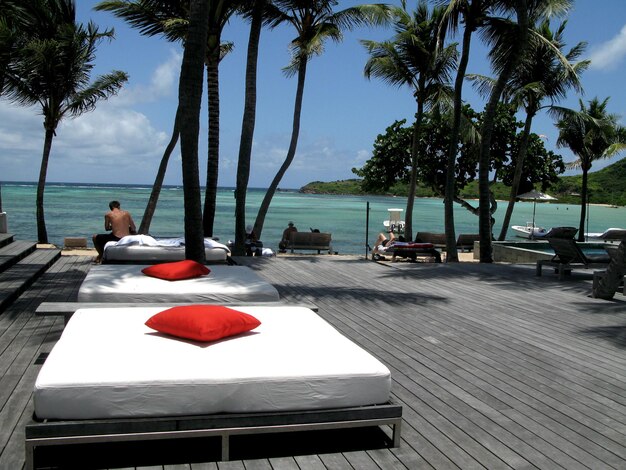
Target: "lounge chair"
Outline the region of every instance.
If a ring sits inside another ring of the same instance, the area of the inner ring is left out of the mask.
[[[466,251],[473,251],[474,247],[474,242],[480,240],[480,234],[459,234],[456,244],[458,250],[462,252]]]
[[[558,274],[559,280],[563,279],[566,273],[570,273],[573,268],[591,268],[602,267],[606,268],[610,261],[610,257],[608,254],[604,255],[585,255],[580,248],[574,239],[564,238],[549,238],[548,241],[556,254],[549,260],[537,260],[536,275],[541,277],[542,273],[542,268],[544,265],[553,266]]]
[[[544,234],[540,236],[535,236],[536,239],[540,238],[543,239],[557,238],[566,239],[573,239],[578,231],[578,229],[574,227],[569,227],[565,226],[563,227],[553,227]]]
[[[435,248],[445,248],[446,244],[446,238],[445,233],[418,232],[415,238],[415,243],[429,243],[433,244]]]
[[[432,243],[426,243],[412,242],[408,243],[396,242],[386,248],[384,254],[392,254],[392,261],[395,261],[396,257],[408,258],[415,262],[418,257],[423,257],[434,258],[435,262],[441,263],[441,253],[436,249]]]

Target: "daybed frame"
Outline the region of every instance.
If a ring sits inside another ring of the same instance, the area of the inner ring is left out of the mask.
[[[386,404],[321,410],[283,412],[235,414],[220,414],[199,416],[86,420],[32,422],[25,427],[25,470],[33,470],[35,466],[35,451],[37,447],[77,444],[141,441],[216,436],[221,437],[221,460],[225,461],[230,459],[230,450],[229,437],[233,435],[254,434],[364,427],[388,425],[392,427],[391,445],[397,448],[400,444],[402,406],[391,403]]]

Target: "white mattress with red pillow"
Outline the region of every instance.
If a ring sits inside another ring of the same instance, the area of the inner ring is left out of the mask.
[[[163,309],[156,307],[81,309],[74,314],[41,369],[35,385],[34,398],[36,416],[41,419],[84,419],[198,415],[225,412],[260,412],[290,410],[307,410],[386,403],[390,393],[390,370],[376,358],[341,334],[314,312],[304,307],[270,306],[233,307],[254,317],[262,323],[250,332],[212,342],[195,342],[158,333],[145,325],[147,320]]]
[[[207,275],[191,279],[172,281],[159,279],[143,274],[144,265],[93,265],[79,288],[78,302],[199,302],[222,303],[245,302],[271,302],[279,300],[279,294],[276,288],[263,279],[249,267],[241,266],[215,265],[208,266],[211,272]]]

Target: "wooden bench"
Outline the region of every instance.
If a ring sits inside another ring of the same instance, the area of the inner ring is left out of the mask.
[[[84,237],[64,237],[64,249],[87,249],[87,239]]]
[[[320,254],[322,250],[327,251],[332,255],[331,237],[331,233],[305,232],[292,232],[287,247],[292,253],[296,250],[317,250],[318,254]]]

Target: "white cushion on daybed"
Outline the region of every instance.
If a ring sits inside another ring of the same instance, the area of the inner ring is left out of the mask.
[[[116,242],[109,242],[105,245],[103,257],[103,262],[109,262],[113,261],[122,262],[156,262],[177,261],[185,259],[185,255],[184,238],[156,238],[146,235],[130,235],[123,238]],[[230,254],[230,250],[227,246],[209,238],[204,238],[205,259],[210,262],[217,261],[225,261]]]
[[[34,399],[36,416],[41,419],[81,419],[194,415],[227,412],[250,412],[319,409],[384,403],[388,401],[390,392],[390,371],[380,361],[344,336],[311,310],[301,307],[272,306],[234,307],[259,319],[262,324],[250,333],[210,343],[181,340],[158,333],[144,325],[145,321],[164,308],[81,309],[74,314],[42,367],[35,385]]]
[[[198,278],[175,281],[169,281],[147,276],[140,271],[147,266],[137,265],[93,265],[79,289],[78,302],[200,302],[222,303],[245,302],[266,302],[279,300],[278,290],[246,266],[209,265],[210,274]]]

